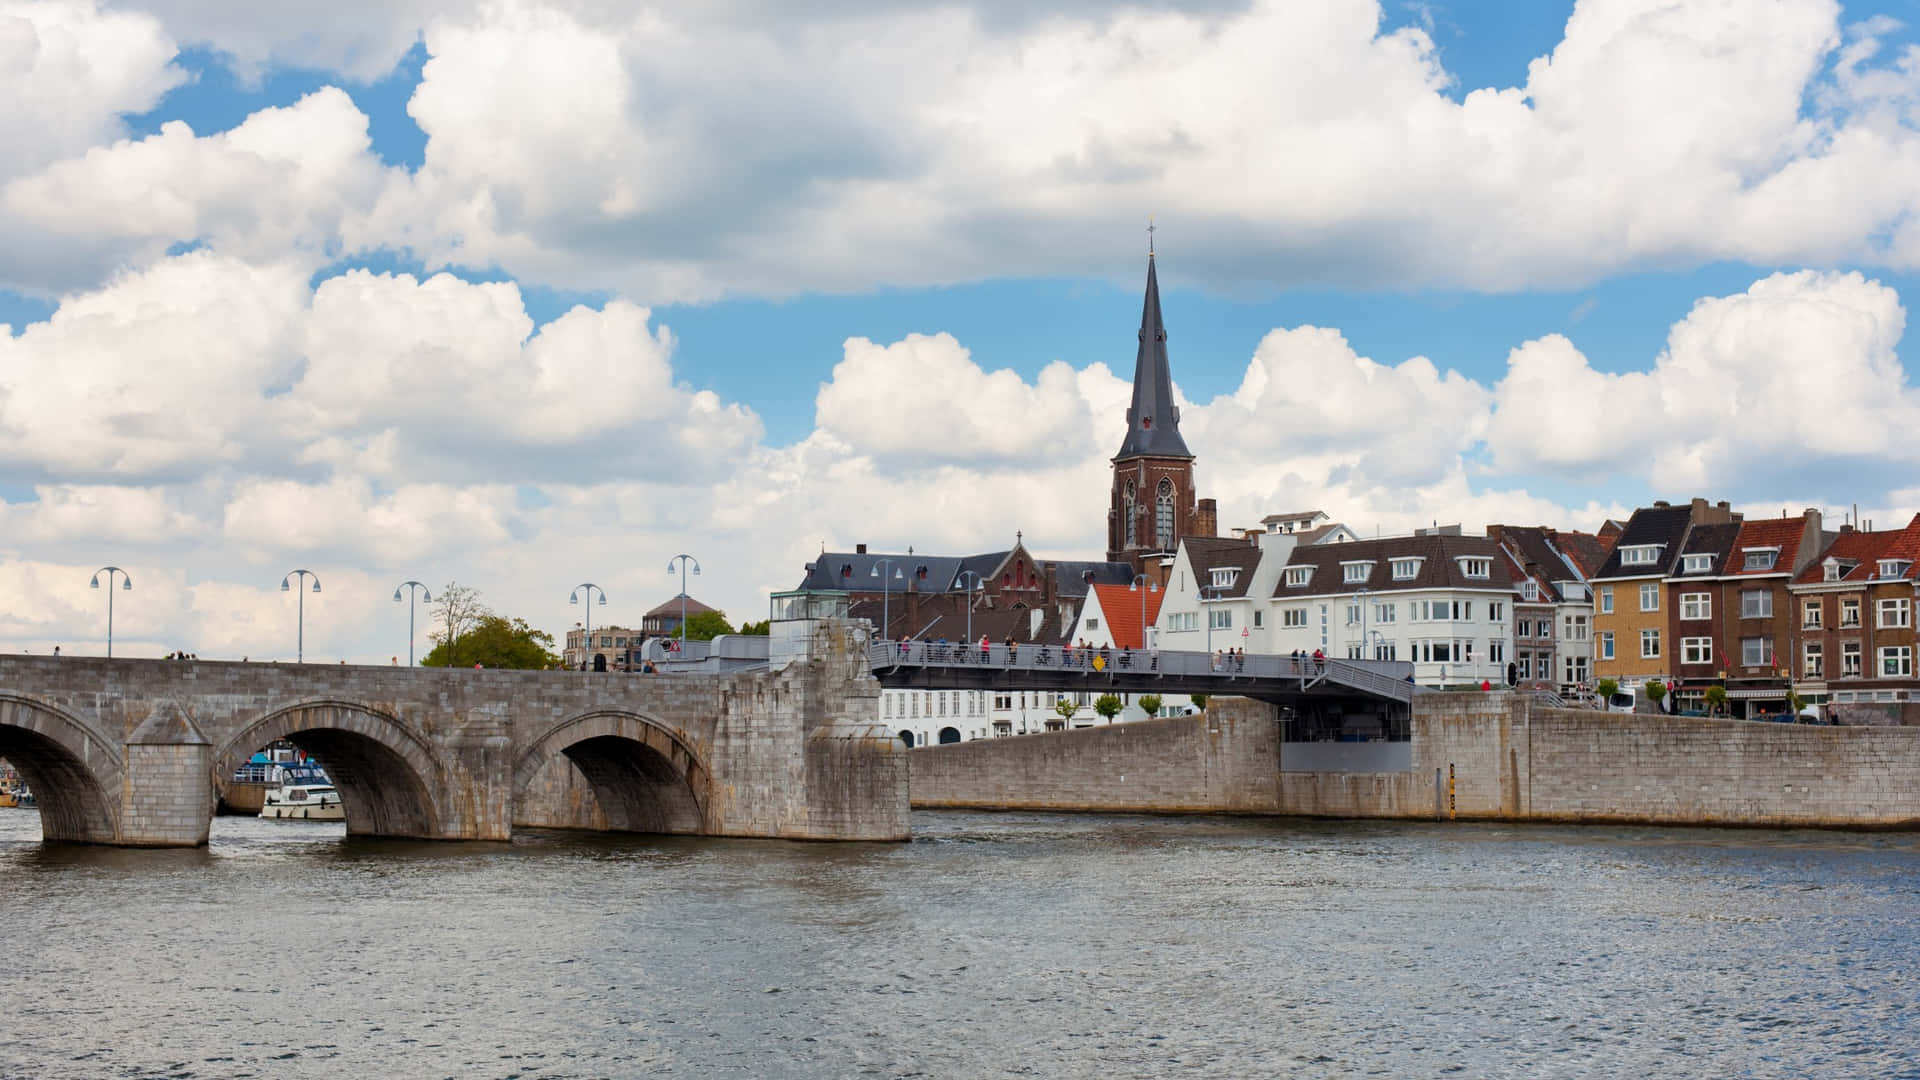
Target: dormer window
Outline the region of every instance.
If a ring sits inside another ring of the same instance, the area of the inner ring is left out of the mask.
[[[1743,571],[1770,570],[1775,567],[1779,548],[1743,548],[1744,558]]]
[[[1288,567],[1284,573],[1284,583],[1286,587],[1294,588],[1305,587],[1309,583],[1313,570],[1312,566]]]
[[[1463,557],[1458,560],[1463,575],[1468,578],[1479,579],[1490,578],[1492,559],[1482,557]]]
[[[1839,582],[1847,571],[1838,560],[1830,558],[1823,562],[1823,580],[1827,582]]]
[[[1909,560],[1885,559],[1879,561],[1878,568],[1880,578],[1900,578],[1904,577],[1912,565]]]
[[[1520,594],[1525,601],[1532,602],[1538,602],[1540,595],[1540,590],[1537,582],[1531,579],[1523,582],[1520,587]]]
[[[1390,570],[1392,579],[1398,581],[1412,580],[1418,575],[1421,564],[1423,560],[1419,558],[1397,558],[1390,560]]]
[[[1216,588],[1228,588],[1233,587],[1240,569],[1236,567],[1227,567],[1225,568],[1216,568],[1211,571],[1211,585]]]
[[[1682,573],[1690,574],[1711,572],[1713,566],[1713,555],[1708,553],[1683,554]]]
[[[1637,545],[1620,548],[1620,562],[1622,566],[1648,566],[1656,564],[1659,560],[1661,545]]]
[[[1369,561],[1342,562],[1343,574],[1343,582],[1348,584],[1365,583],[1370,579],[1373,562]]]

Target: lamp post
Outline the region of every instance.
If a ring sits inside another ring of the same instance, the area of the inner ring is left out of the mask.
[[[1205,585],[1197,588],[1202,602],[1202,609],[1207,613],[1207,643],[1206,650],[1210,663],[1214,651],[1212,647],[1212,633],[1214,628],[1211,610],[1206,609],[1205,605],[1208,599],[1207,595],[1210,591],[1214,594],[1213,599],[1217,601],[1219,597],[1219,593],[1224,590],[1225,586]]]
[[[904,580],[904,574],[895,566],[895,560],[884,558],[877,561],[870,572],[870,577],[880,577],[883,582],[883,626],[882,641],[890,640],[889,624],[890,612],[889,607],[890,585],[892,580]],[[968,634],[970,638],[970,620]]]
[[[401,599],[401,589],[408,590],[409,600],[409,667],[414,666],[415,624],[414,612],[416,600],[423,595],[425,600],[430,603],[434,600],[425,585],[415,580],[408,580],[395,589],[393,600],[398,603]],[[447,645],[451,652],[451,642]]]
[[[680,637],[680,650],[683,657],[686,638],[687,608],[688,594],[686,590],[686,579],[689,566],[693,575],[698,576],[701,572],[699,564],[691,555],[682,553],[670,559],[667,568],[669,574],[674,573],[677,563],[681,578],[681,588],[678,598],[681,602],[681,619],[679,627]]]
[[[587,599],[585,618],[584,643],[586,651],[590,652],[594,649],[591,631],[591,610],[594,592],[599,591],[599,604],[604,607],[607,601],[604,589],[593,583],[581,583],[570,594],[570,604],[579,604],[581,592],[585,592]],[[583,657],[583,668],[587,666]]]
[[[306,578],[312,577],[311,591],[317,593],[322,590],[317,576],[307,569],[297,569],[284,576],[281,587],[283,592],[291,590],[296,592],[298,599],[297,630],[297,662],[304,663],[304,600]],[[301,584],[297,589],[289,583],[297,579]]]
[[[107,657],[112,658],[113,614],[113,576],[116,572],[122,576],[122,589],[130,591],[132,587],[130,576],[127,572],[116,566],[107,566],[97,571],[91,580],[90,588],[100,589],[99,576],[102,572],[108,575],[107,587],[109,602],[107,633]]]
[[[1368,639],[1367,620],[1367,610],[1372,590],[1363,587],[1355,591],[1355,595],[1359,608],[1360,620],[1360,654],[1358,658],[1364,659],[1365,648]]]
[[[973,593],[980,590],[983,584],[980,576],[975,570],[962,570],[956,577],[956,582],[968,581],[965,589],[966,597],[966,639],[971,643],[971,612],[973,604]]]
[[[1149,593],[1157,592],[1157,585],[1144,572],[1135,575],[1130,587],[1130,591],[1140,592],[1142,633],[1142,649],[1150,648],[1150,631],[1147,624],[1146,614],[1147,598]],[[1140,588],[1144,583],[1145,589]]]

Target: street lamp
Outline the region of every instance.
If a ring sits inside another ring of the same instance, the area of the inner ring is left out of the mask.
[[[904,575],[896,566],[893,559],[884,558],[876,561],[868,576],[881,578],[883,582],[883,626],[882,641],[890,640],[889,623],[889,604],[890,584],[892,580],[905,580]],[[970,639],[970,620],[968,634]]]
[[[983,589],[983,582],[980,575],[975,571],[969,569],[961,571],[956,577],[956,582],[966,581],[966,639],[971,642],[971,612],[973,604],[973,593]]]
[[[1224,591],[1227,586],[1204,585],[1199,586],[1197,590],[1201,598],[1203,611],[1207,614],[1208,631],[1206,651],[1209,657],[1212,657],[1214,651],[1212,647],[1212,633],[1214,629],[1213,613],[1205,608],[1209,591],[1214,594],[1212,599],[1216,601],[1220,598],[1220,593]]]
[[[122,589],[130,591],[132,587],[130,576],[127,572],[116,566],[107,566],[96,572],[90,583],[91,588],[100,589],[99,574],[104,573],[108,575],[108,589],[109,605],[107,631],[107,657],[112,658],[113,594],[113,576],[116,572],[122,576]]]
[[[1364,587],[1356,590],[1355,594],[1360,611],[1360,634],[1361,658],[1363,658],[1368,637],[1367,624],[1367,610],[1372,591]]]
[[[322,590],[317,576],[307,569],[296,569],[283,578],[281,588],[283,592],[291,590],[298,594],[297,636],[297,662],[303,662],[304,646],[304,610],[305,578],[312,577],[311,592],[318,593]],[[295,588],[289,583],[297,579],[300,583],[301,588]]]
[[[680,650],[684,659],[684,647],[686,639],[688,595],[686,589],[686,579],[689,566],[693,575],[698,576],[701,572],[699,564],[692,556],[683,553],[670,558],[667,571],[670,575],[674,572],[677,564],[681,577],[681,590],[678,598],[681,602],[680,641]]]
[[[1157,592],[1157,584],[1150,579],[1146,574],[1136,574],[1130,586],[1130,591],[1140,592],[1142,633],[1142,648],[1150,648],[1149,630],[1146,618],[1147,597],[1149,593]],[[1141,589],[1142,584],[1146,584],[1146,590]]]
[[[581,591],[585,591],[587,597],[584,644],[588,653],[594,649],[591,632],[591,609],[593,602],[593,594],[597,590],[600,594],[598,603],[602,606],[607,605],[605,590],[593,583],[583,583],[575,587],[570,596],[569,604],[579,604]],[[587,666],[583,656],[583,669]]]
[[[414,615],[415,600],[422,596],[429,603],[433,602],[430,592],[420,581],[410,580],[401,584],[394,592],[393,600],[398,603],[401,599],[401,589],[407,590],[409,595],[409,667],[414,666],[415,624]]]

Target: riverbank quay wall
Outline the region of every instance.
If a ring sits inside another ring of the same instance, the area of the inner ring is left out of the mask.
[[[1410,742],[1397,744],[1283,743],[1276,707],[1244,699],[1215,699],[1203,715],[911,750],[913,806],[1128,812],[1221,812],[1330,817],[1857,828],[1920,828],[1920,729],[1794,725],[1545,708],[1525,694],[1496,692],[1423,695],[1413,710]]]
[[[909,834],[906,751],[878,721],[879,683],[871,677],[859,628],[821,622],[809,627],[770,670],[711,676],[0,656],[0,755],[16,765],[39,798],[43,835],[49,840],[150,847],[205,844],[220,785],[260,747],[283,737],[321,760],[341,792],[350,835],[505,841],[517,825],[816,840],[905,840]]]

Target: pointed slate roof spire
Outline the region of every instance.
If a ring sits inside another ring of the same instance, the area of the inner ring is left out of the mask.
[[[1178,429],[1179,411],[1174,401],[1154,260],[1150,241],[1149,264],[1133,387],[1132,402],[1127,412],[1128,430],[1126,438],[1114,460],[1146,456],[1192,459],[1191,455]]]

